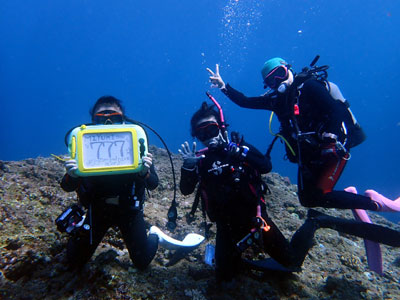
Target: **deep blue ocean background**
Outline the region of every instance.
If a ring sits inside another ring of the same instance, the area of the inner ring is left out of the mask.
[[[0,81],[2,115],[0,119],[1,137],[0,160],[13,160],[67,153],[63,137],[71,127],[90,121],[89,108],[101,95],[112,95],[123,100],[129,116],[150,125],[163,136],[172,152],[176,152],[182,142],[189,139],[189,121],[192,114],[206,98],[205,91],[210,90],[223,106],[230,128],[242,132],[248,141],[264,152],[273,138],[268,132],[269,112],[243,109],[231,103],[220,91],[210,88],[206,66],[215,69],[216,62],[220,64],[220,71],[224,80],[248,95],[264,94],[260,70],[265,60],[275,56],[281,56],[291,63],[296,71],[309,64],[317,53],[321,56],[319,65],[330,64],[329,79],[338,84],[356,116],[368,135],[367,141],[352,150],[352,158],[338,184],[338,189],[354,184],[361,192],[370,187],[393,199],[400,196],[399,172],[400,120],[399,76],[400,22],[400,2],[393,0],[371,1],[326,0],[316,1],[306,0],[290,1],[270,0],[128,1],[80,0],[61,1],[3,0],[0,4]],[[296,182],[296,166],[283,160],[283,148],[278,142],[273,151],[274,170]],[[156,137],[151,134],[150,143],[162,146]],[[274,131],[279,130],[275,120]]]

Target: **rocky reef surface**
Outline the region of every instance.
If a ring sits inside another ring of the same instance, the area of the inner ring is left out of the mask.
[[[315,244],[305,261],[302,272],[291,274],[246,270],[236,279],[236,284],[228,289],[222,290],[216,286],[212,268],[203,262],[204,249],[207,243],[214,243],[215,226],[211,227],[211,239],[181,259],[172,251],[160,248],[151,265],[144,271],[137,271],[131,261],[117,230],[110,229],[91,260],[81,272],[70,272],[65,264],[65,251],[68,235],[59,233],[55,225],[55,220],[64,209],[76,202],[75,193],[64,193],[58,184],[64,174],[63,164],[55,159],[39,157],[20,161],[0,161],[0,299],[21,299],[25,300],[42,299],[400,299],[400,249],[382,246],[385,273],[380,276],[369,270],[367,265],[363,240],[326,229],[319,230],[315,237]],[[288,239],[304,221],[307,210],[299,205],[296,193],[297,187],[278,174],[272,173],[264,177],[272,192],[267,198],[268,212]],[[160,185],[148,198],[144,209],[146,220],[166,232],[166,216],[173,194],[173,181],[168,157],[165,150],[153,147],[151,151],[155,157],[155,164],[160,180]],[[179,217],[177,221],[178,226],[171,236],[181,239],[190,232],[204,234],[203,218],[199,208],[195,219],[188,223],[186,216],[192,207],[193,195],[185,197],[178,192],[177,196]],[[370,214],[373,222],[400,230],[400,227],[375,214]],[[350,211],[322,210],[330,214],[346,218],[353,218]],[[181,158],[173,155],[178,181]],[[257,257],[264,256],[258,252]]]

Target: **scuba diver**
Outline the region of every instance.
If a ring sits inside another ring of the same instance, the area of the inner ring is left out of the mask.
[[[298,229],[289,243],[274,223],[268,216],[263,195],[266,189],[260,175],[270,172],[272,167],[270,159],[244,140],[238,133],[232,132],[230,141],[223,116],[222,109],[213,97],[207,94],[216,106],[203,102],[200,109],[194,113],[191,119],[191,136],[198,139],[206,148],[196,152],[196,141],[191,147],[186,140],[179,151],[184,159],[181,169],[180,190],[183,195],[190,195],[198,187],[197,193],[201,198],[202,207],[211,221],[216,223],[217,229],[216,235],[215,264],[216,277],[217,283],[229,283],[239,272],[245,261],[241,259],[242,252],[251,245],[258,244],[271,258],[264,261],[254,261],[246,262],[249,266],[266,270],[276,270],[292,272],[300,271],[301,266],[309,250],[312,246],[315,231],[320,228],[329,228],[339,231],[396,247],[400,247],[400,232],[374,224],[369,224],[355,220],[348,220],[332,217],[311,209],[304,224]]]
[[[215,72],[207,68],[210,75],[209,79],[213,87],[217,87],[231,100],[239,106],[247,108],[269,110],[276,114],[280,123],[280,132],[276,136],[281,138],[285,143],[286,155],[290,162],[298,163],[298,195],[301,204],[306,207],[317,207],[347,209],[361,209],[375,211],[400,211],[400,206],[394,207],[389,199],[356,194],[350,192],[334,190],[333,189],[342,173],[347,162],[350,158],[350,149],[365,141],[365,134],[351,112],[348,103],[344,98],[339,89],[334,83],[327,81],[327,66],[314,67],[319,55],[311,63],[311,69],[307,67],[297,75],[284,59],[277,57],[267,60],[263,66],[261,71],[264,87],[270,89],[266,94],[256,97],[248,97],[224,82],[219,72],[218,63]],[[267,152],[271,151],[275,138]]]
[[[145,269],[150,263],[156,254],[159,239],[156,233],[147,235],[143,212],[143,203],[145,199],[145,189],[154,190],[158,185],[158,177],[155,171],[151,154],[147,152],[147,155],[142,157],[143,167],[139,173],[79,177],[76,172],[78,168],[76,160],[72,159],[65,162],[66,173],[62,179],[61,186],[67,192],[76,191],[81,205],[89,210],[84,222],[68,241],[67,250],[67,262],[73,268],[81,268],[88,262],[109,228],[116,225],[121,232],[122,237],[129,252],[130,258],[138,269]],[[93,124],[99,125],[124,124],[126,119],[121,101],[111,96],[103,96],[97,100],[90,112]]]

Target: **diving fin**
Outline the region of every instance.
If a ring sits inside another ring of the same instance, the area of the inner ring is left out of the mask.
[[[369,268],[380,275],[384,275],[383,274],[382,253],[381,252],[380,244],[366,239],[364,239],[364,244],[366,252],[368,264]],[[369,218],[367,212],[364,210],[358,209],[354,209],[353,212],[354,217],[358,220],[368,223],[372,223]]]
[[[166,249],[172,250],[176,250],[180,248],[189,248],[192,250],[197,247],[203,242],[205,238],[199,234],[193,233],[188,234],[182,241],[177,240],[167,235],[161,231],[158,227],[154,226],[152,226],[149,231],[149,234],[155,234],[158,236],[159,240],[159,245]]]
[[[368,264],[369,268],[373,271],[381,275],[383,274],[382,256],[381,249],[379,243],[374,242],[366,239],[364,239],[364,244],[366,252]],[[352,211],[355,219],[367,223],[372,223],[366,211],[361,209],[353,209]],[[356,194],[358,193],[355,187],[349,187],[344,189],[346,192],[350,192]]]
[[[172,266],[176,264],[181,260],[189,253],[194,249],[197,247],[179,247],[169,258],[169,260],[167,264],[165,265],[168,267]]]
[[[373,201],[377,203],[379,207],[378,211],[381,212],[399,212],[400,210],[400,198],[399,198],[395,200],[394,201],[385,197],[377,192],[373,190],[369,189],[364,192],[364,195],[372,199]]]
[[[300,272],[301,268],[300,267],[296,268],[289,268],[285,267],[272,258],[265,258],[267,259],[259,260],[254,260],[242,259],[246,266],[252,269],[254,269],[260,271],[275,271],[287,273]]]

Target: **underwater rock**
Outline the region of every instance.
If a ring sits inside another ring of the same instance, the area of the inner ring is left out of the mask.
[[[9,169],[6,163],[6,162],[0,160],[0,170],[6,173],[9,172]]]
[[[236,285],[231,289],[223,291],[217,287],[214,277],[214,270],[203,262],[206,242],[170,267],[171,251],[160,248],[155,258],[146,270],[140,271],[133,265],[118,231],[110,229],[88,264],[79,272],[69,270],[65,263],[66,247],[68,236],[57,231],[54,221],[63,210],[76,201],[75,193],[65,193],[58,185],[65,172],[62,163],[52,158],[37,157],[21,161],[0,162],[0,299],[196,299],[393,299],[400,298],[398,283],[400,276],[400,262],[399,249],[382,246],[385,273],[381,277],[368,269],[362,240],[327,229],[319,230],[315,237],[315,243],[304,263],[302,272],[290,275],[245,270],[236,280]],[[288,239],[303,222],[308,210],[300,205],[296,193],[298,187],[277,173],[271,173],[263,177],[272,192],[265,197],[269,215]],[[148,224],[155,225],[166,232],[167,212],[173,196],[173,185],[169,159],[165,150],[151,146],[150,151],[154,156],[155,165],[161,182],[160,187],[150,193],[144,208],[145,219]],[[190,211],[195,195],[182,196],[178,191],[177,197],[178,207],[177,229],[169,235],[181,240],[190,231],[204,235],[204,221],[200,208],[190,220],[185,217]],[[399,230],[399,226],[375,214],[370,214],[373,222]],[[352,219],[351,211],[319,209],[332,215]],[[173,154],[173,159],[178,183],[182,161],[179,155]],[[249,250],[245,257],[267,258],[265,254]],[[209,243],[215,243],[215,224],[210,231]]]

